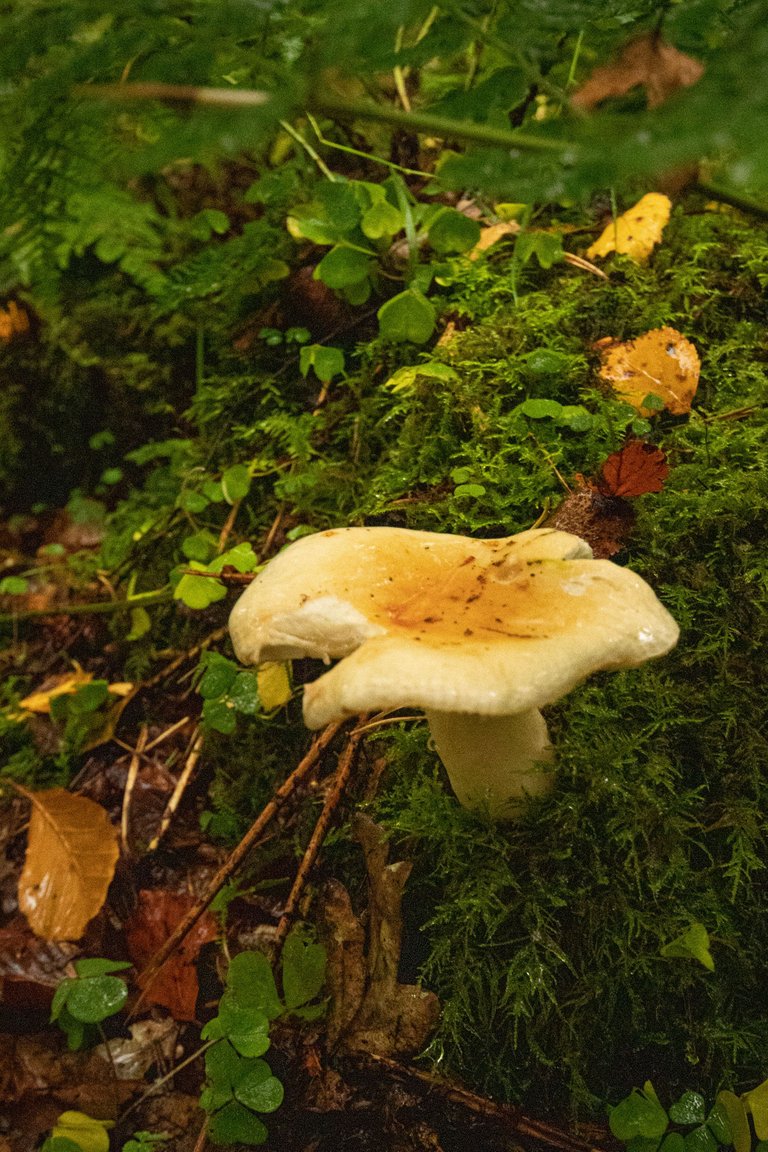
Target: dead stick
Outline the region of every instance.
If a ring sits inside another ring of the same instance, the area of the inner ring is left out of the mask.
[[[311,873],[334,816],[338,808],[353,767],[357,746],[364,733],[359,726],[350,732],[345,746],[339,758],[335,777],[299,867],[292,887],[276,930],[272,944],[275,954],[279,953],[285,940]],[[364,723],[367,717],[362,716],[359,722]]]
[[[155,851],[170,825],[172,819],[181,801],[182,797],[201,755],[203,744],[203,736],[198,726],[194,731],[190,744],[184,767],[177,781],[172,794],[163,813],[158,831],[148,846],[148,851]]]
[[[455,1103],[475,1113],[508,1126],[519,1135],[527,1136],[564,1152],[605,1152],[605,1150],[545,1122],[536,1120],[524,1115],[519,1108],[509,1105],[503,1105],[476,1094],[457,1084],[442,1080],[425,1071],[401,1064],[387,1057],[373,1054],[354,1057],[356,1063],[383,1068],[402,1079],[415,1080]]]
[[[284,510],[282,506],[275,516],[271,525],[259,554],[259,559],[262,560],[268,556],[284,517]]]
[[[340,721],[325,728],[314,740],[308,752],[293,772],[276,791],[272,799],[261,812],[241,841],[214,876],[197,904],[187,913],[141,973],[142,993],[131,1014],[134,1015],[142,1003],[147,991],[168,959],[179,946],[218,893],[228,881],[260,838],[269,823],[284,804],[314,768],[320,755],[336,735],[342,726]]]
[[[121,816],[121,836],[124,853],[129,854],[128,832],[129,828],[129,815],[133,793],[138,775],[139,768],[147,742],[148,734],[148,725],[142,724],[136,744],[133,750],[127,776],[123,800]]]

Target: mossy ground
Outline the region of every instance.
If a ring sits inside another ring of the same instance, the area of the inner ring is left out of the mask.
[[[522,531],[555,507],[564,494],[560,478],[593,474],[622,443],[633,413],[596,387],[596,339],[629,337],[671,324],[696,344],[702,359],[702,379],[691,416],[655,415],[643,433],[667,452],[671,472],[662,493],[639,498],[637,528],[618,559],[646,577],[681,625],[681,640],[672,654],[642,669],[595,676],[547,714],[559,761],[555,788],[516,824],[496,826],[460,809],[447,791],[422,723],[386,727],[370,741],[388,763],[371,810],[388,825],[401,853],[416,862],[407,892],[409,937],[404,960],[443,1001],[442,1021],[427,1055],[475,1087],[534,1108],[589,1110],[650,1077],[665,1098],[693,1086],[711,1098],[721,1084],[742,1090],[764,1079],[768,1060],[768,889],[766,885],[768,785],[765,691],[768,482],[768,342],[764,288],[768,273],[768,227],[692,200],[676,208],[661,245],[645,267],[614,258],[607,281],[562,264],[548,271],[516,268],[509,247],[474,263],[458,258],[445,270],[438,296],[463,331],[430,355],[451,364],[458,381],[421,378],[410,392],[393,393],[385,384],[393,369],[428,355],[363,341],[347,349],[350,374],[315,412],[315,385],[301,378],[292,354],[237,353],[222,339],[212,342],[185,417],[170,415],[169,352],[157,353],[144,376],[165,399],[162,435],[179,442],[131,466],[103,553],[112,572],[137,574],[137,591],[162,583],[184,537],[218,531],[226,511],[216,504],[197,511],[181,494],[232,463],[255,460],[256,481],[238,516],[236,536],[262,541],[279,509],[286,532],[365,522],[488,536]],[[254,738],[212,739],[209,754],[216,776],[209,803],[224,829],[241,827],[253,813],[237,810],[251,779],[266,767],[255,791],[264,798],[275,773],[296,761],[300,714],[296,704]],[[166,643],[191,643],[190,622],[164,608],[147,636],[128,643],[125,618],[114,620],[112,640],[137,675]],[[659,952],[694,921],[709,931],[716,970]],[[582,431],[523,415],[518,405],[531,396],[584,407],[591,417]],[[323,867],[349,881],[356,857],[341,840],[328,847]],[[481,494],[455,493],[457,468]],[[178,361],[194,362],[192,336],[185,332]],[[96,358],[101,373],[120,369],[103,349]],[[215,608],[205,621],[206,631],[222,621]],[[161,619],[173,640],[157,640]]]

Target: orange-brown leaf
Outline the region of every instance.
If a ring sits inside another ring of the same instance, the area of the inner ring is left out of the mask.
[[[571,98],[571,103],[579,109],[590,110],[606,99],[624,96],[637,86],[645,87],[648,106],[652,108],[661,105],[677,90],[695,84],[703,75],[704,67],[699,61],[684,54],[655,34],[647,33],[626,43],[617,58],[609,64],[597,67]]]
[[[199,919],[177,950],[169,959],[145,991],[145,1002],[165,1006],[177,1021],[194,1021],[198,992],[198,978],[195,964],[202,946],[218,937],[219,931],[216,919],[207,910]],[[130,958],[139,971],[137,982],[141,988],[146,988],[141,973],[179,922],[195,903],[195,898],[187,893],[176,894],[164,889],[149,889],[139,892],[139,906],[126,926],[126,939]]]
[[[5,309],[0,309],[0,341],[10,342],[16,335],[20,335],[29,331],[30,325],[28,314],[11,299]]]
[[[651,394],[658,396],[668,411],[676,415],[688,414],[698,385],[700,370],[700,360],[695,346],[676,330],[667,326],[644,333],[633,341],[601,343],[602,364],[600,370],[600,377],[611,385],[616,394],[645,416],[653,415],[654,410],[643,406],[643,400]]]
[[[664,452],[659,448],[640,440],[632,440],[620,450],[610,455],[604,463],[598,483],[601,492],[607,495],[626,499],[661,491],[669,471]]]
[[[19,907],[35,933],[47,940],[77,940],[82,936],[88,923],[102,907],[114,872],[119,853],[116,830],[112,825],[105,810],[93,801],[57,788],[28,795],[32,805],[27,852],[18,892]]]

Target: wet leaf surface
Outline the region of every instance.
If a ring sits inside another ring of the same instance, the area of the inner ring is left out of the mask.
[[[96,915],[103,905],[119,854],[117,833],[103,808],[85,797],[73,795],[62,788],[29,794],[32,805],[28,844],[24,868],[19,883],[19,907],[35,933],[47,940],[78,940],[83,934],[89,921]]]
[[[601,361],[600,376],[620,398],[636,409],[642,415],[651,417],[661,406],[674,415],[683,415],[689,412],[698,386],[700,371],[700,360],[695,346],[674,328],[665,326],[645,333],[633,340],[622,342],[600,342]],[[643,402],[652,396],[656,407],[648,406]]]

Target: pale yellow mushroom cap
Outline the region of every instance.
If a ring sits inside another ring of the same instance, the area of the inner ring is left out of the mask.
[[[595,671],[633,667],[670,650],[678,639],[678,626],[640,576],[607,560],[594,560],[588,545],[575,535],[549,529],[530,530],[508,538],[485,540],[402,529],[373,527],[331,530],[294,541],[264,568],[236,603],[229,622],[237,659],[249,663],[308,656],[341,661],[305,689],[304,718],[313,729],[355,713],[413,707],[440,712],[495,716],[514,714],[554,702]]]

